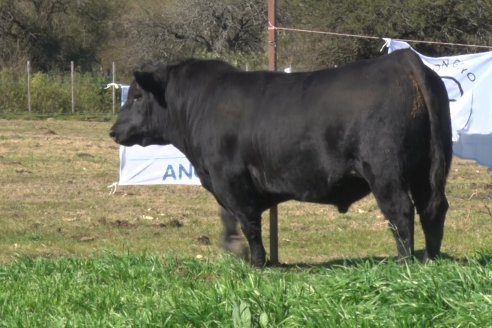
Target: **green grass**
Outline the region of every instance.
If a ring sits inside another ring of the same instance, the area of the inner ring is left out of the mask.
[[[428,265],[414,264],[402,265],[392,262],[358,261],[341,265],[330,264],[304,267],[288,266],[282,268],[257,270],[236,259],[225,257],[215,261],[181,260],[144,255],[117,256],[109,254],[83,259],[36,260],[24,257],[7,266],[0,267],[0,327],[252,327],[490,327],[492,320],[492,263],[490,253],[462,262],[443,260]]]

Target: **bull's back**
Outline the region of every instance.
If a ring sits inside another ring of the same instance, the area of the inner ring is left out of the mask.
[[[263,149],[262,144],[270,148],[269,142],[275,144],[278,148],[277,153],[290,155],[296,147],[301,151],[313,153],[333,159],[346,156],[357,148],[360,137],[368,134],[377,137],[393,126],[404,127],[411,115],[411,108],[415,91],[411,82],[402,72],[400,64],[396,65],[394,60],[389,61],[385,58],[354,64],[343,68],[304,73],[282,74],[266,74],[252,87],[237,99],[245,99],[249,106],[244,108],[245,112],[242,123],[242,135],[249,141],[256,141],[255,149]]]

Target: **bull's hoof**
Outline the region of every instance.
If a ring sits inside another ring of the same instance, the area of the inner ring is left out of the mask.
[[[343,214],[347,213],[350,206],[350,203],[349,205],[345,204],[341,204],[337,206],[338,212]]]
[[[428,263],[433,261],[439,258],[440,257],[440,253],[438,251],[437,253],[435,252],[429,255],[428,251],[426,250],[423,255],[422,259],[422,263]]]
[[[241,258],[247,262],[248,262],[250,258],[249,253],[249,249],[240,236],[236,235],[232,235],[225,238],[224,243],[224,249],[229,252],[238,257]]]
[[[252,261],[254,260],[250,261],[251,265],[257,268],[264,268],[270,266],[269,261],[263,260]]]
[[[406,256],[398,255],[396,259],[396,263],[403,265],[411,264],[417,262],[415,257],[413,256],[415,255],[408,255]]]

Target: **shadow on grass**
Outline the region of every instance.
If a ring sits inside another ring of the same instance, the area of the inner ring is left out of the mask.
[[[304,269],[319,268],[330,269],[338,267],[357,267],[369,263],[373,264],[390,263],[405,263],[405,260],[399,260],[396,256],[386,257],[375,256],[373,257],[354,258],[344,259],[336,259],[325,262],[315,263],[306,263],[302,262],[285,264],[281,263],[277,265],[271,265],[269,267],[285,269]],[[441,261],[446,261],[455,262],[462,265],[474,264],[474,265],[478,264],[482,266],[490,266],[492,263],[492,251],[487,252],[480,252],[476,257],[470,258],[458,258],[445,253],[441,254],[438,260]],[[415,251],[415,255],[414,259],[407,260],[406,263],[423,263],[424,250]]]

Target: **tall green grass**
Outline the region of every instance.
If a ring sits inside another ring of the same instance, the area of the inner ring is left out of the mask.
[[[403,265],[392,262],[361,261],[340,266],[332,265],[254,269],[238,260],[228,257],[216,261],[182,260],[135,255],[119,256],[109,254],[87,259],[40,259],[22,258],[11,264],[0,267],[0,327],[490,327],[492,323],[492,268],[491,251],[464,262],[445,260],[426,265],[418,264]]]

